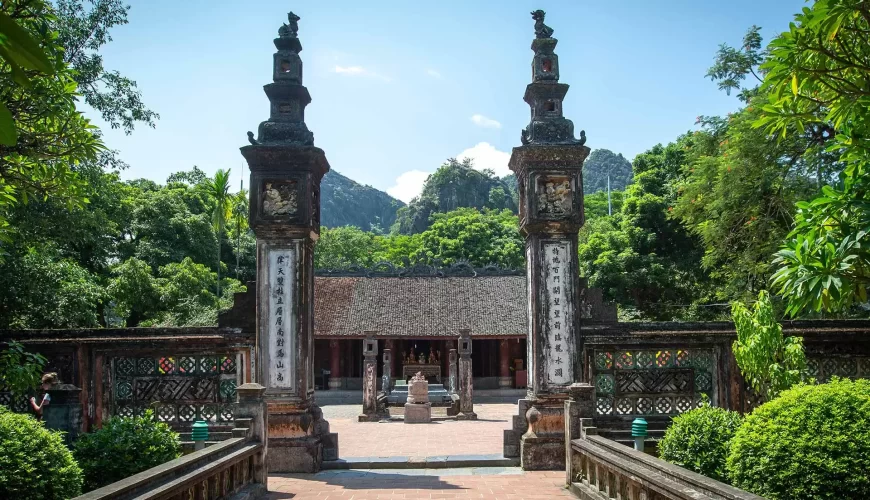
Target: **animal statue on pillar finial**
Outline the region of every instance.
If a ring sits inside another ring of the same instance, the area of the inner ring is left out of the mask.
[[[536,21],[534,26],[535,30],[536,38],[550,38],[552,35],[554,30],[548,26],[544,24],[545,11],[539,9],[535,11],[531,12],[532,18]]]
[[[301,18],[293,13],[291,11],[288,15],[289,26],[288,24],[283,24],[279,30],[279,36],[283,38],[291,37],[292,38],[298,38],[298,22]]]

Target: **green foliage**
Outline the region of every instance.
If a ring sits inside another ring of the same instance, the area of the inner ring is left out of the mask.
[[[870,167],[870,89],[867,85],[867,75],[870,68],[870,4],[861,0],[817,0],[811,7],[805,7],[788,29],[770,44],[770,58],[762,67],[768,72],[763,83],[769,94],[768,103],[756,125],[787,139],[796,129],[827,145],[827,151],[838,154],[845,166],[837,182],[823,188],[821,194],[811,202],[799,204],[795,227],[773,263],[780,265],[773,282],[788,301],[787,312],[794,317],[806,310],[844,312],[854,304],[867,302],[867,287],[870,282],[870,240],[866,234],[870,225],[870,183],[867,178]]]
[[[426,179],[421,195],[413,200],[405,207],[400,208],[392,231],[402,234],[414,234],[424,232],[433,221],[431,217],[433,213],[444,213],[460,208],[492,209],[497,210],[507,209],[516,214],[517,209],[514,199],[511,195],[512,189],[505,181],[499,179],[490,170],[481,171],[473,169],[473,161],[467,158],[460,162],[451,157]]]
[[[733,354],[744,378],[756,392],[765,400],[774,399],[783,391],[800,381],[806,368],[806,360],[801,337],[784,337],[781,326],[776,320],[769,295],[766,291],[761,291],[751,311],[739,301],[732,304],[732,315],[737,333],[737,338],[732,347]]]
[[[369,267],[383,259],[384,239],[378,235],[365,231],[353,226],[345,226],[331,229],[323,227],[314,255],[314,265],[316,269],[342,269],[351,266]]]
[[[86,492],[95,489],[157,466],[181,456],[181,447],[179,436],[167,424],[155,421],[151,410],[147,410],[142,417],[114,417],[105,422],[102,428],[91,433],[82,435],[74,444],[74,454],[84,473]]]
[[[600,217],[608,216],[609,208],[614,214],[618,214],[621,210],[625,194],[623,191],[611,191],[610,196],[610,207],[608,207],[608,195],[606,191],[600,191],[584,196],[584,204],[585,216],[587,221]]]
[[[664,460],[714,479],[727,483],[726,464],[730,443],[742,421],[742,417],[739,413],[711,406],[706,402],[700,407],[674,417],[658,447],[659,456]]]
[[[592,151],[583,166],[583,190],[586,195],[607,190],[608,175],[610,179],[610,189],[622,191],[630,184],[632,177],[632,164],[622,154],[618,154],[606,149],[597,149]]]
[[[22,344],[15,341],[10,341],[6,349],[0,353],[0,387],[12,393],[14,399],[22,396],[39,385],[45,364],[47,360],[42,355],[27,352]]]
[[[744,36],[741,48],[734,48],[725,44],[721,44],[716,56],[714,64],[708,71],[707,76],[712,80],[717,82],[720,90],[724,90],[729,96],[732,90],[740,90],[739,98],[747,103],[755,93],[755,88],[742,88],[742,82],[750,73],[759,83],[761,79],[756,72],[756,68],[766,59],[766,51],[762,49],[762,39],[759,26],[752,26]]]
[[[61,434],[47,429],[31,416],[13,413],[0,405],[0,497],[11,499],[24,499],[64,500],[80,495],[82,488],[82,471],[65,445]]]
[[[201,184],[213,202],[212,215],[212,222],[217,238],[217,264],[216,268],[217,274],[217,281],[216,279],[217,290],[216,295],[221,296],[220,278],[221,274],[221,245],[225,231],[226,222],[231,216],[232,198],[229,193],[230,185],[230,176],[231,170],[218,169],[213,178],[204,180]]]
[[[773,500],[828,499],[870,499],[870,383],[867,379],[854,381],[835,379],[827,384],[811,386],[800,385],[784,392],[778,398],[755,409],[745,420],[732,441],[727,461],[727,471],[733,485]]]
[[[518,269],[524,267],[524,241],[518,230],[518,218],[506,209],[501,211],[489,210],[479,211],[472,208],[462,208],[443,214],[437,213],[432,216],[432,225],[420,235],[420,247],[411,256],[412,261],[449,265],[459,262],[467,262],[474,266],[482,267],[491,264],[510,269]]]

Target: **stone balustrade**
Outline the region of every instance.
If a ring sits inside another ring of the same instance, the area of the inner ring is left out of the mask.
[[[265,460],[267,446],[265,436],[268,418],[264,396],[265,388],[257,384],[244,384],[238,388],[237,416],[238,436],[176,459],[77,497],[76,500],[122,500],[126,499],[181,500],[255,499],[264,496],[267,490],[267,474]]]

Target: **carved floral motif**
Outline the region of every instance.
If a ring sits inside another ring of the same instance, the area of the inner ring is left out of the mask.
[[[539,184],[539,188],[537,193],[538,203],[538,210],[540,215],[561,216],[569,214],[571,209],[571,193],[570,184],[567,179],[545,179]]]

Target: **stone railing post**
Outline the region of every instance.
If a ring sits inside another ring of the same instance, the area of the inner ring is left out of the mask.
[[[449,352],[448,379],[448,390],[450,394],[456,394],[458,390],[458,386],[457,359],[458,357],[456,349],[450,349]]]
[[[469,329],[461,329],[459,339],[459,364],[458,368],[459,396],[460,400],[459,413],[456,418],[459,420],[476,420],[477,416],[473,410],[473,381],[471,353],[472,353],[472,342]]]
[[[246,383],[236,388],[237,400],[237,406],[235,415],[236,419],[250,419],[250,427],[249,440],[258,441],[263,445],[262,451],[256,459],[254,465],[254,483],[266,486],[267,482],[267,463],[268,441],[267,437],[268,421],[267,405],[264,397],[266,390],[264,386],[254,383]]]
[[[572,440],[581,438],[584,427],[588,428],[594,415],[594,387],[588,384],[575,383],[569,386],[569,399],[565,401],[565,438],[566,468],[566,484],[570,485],[575,479],[576,474],[580,470],[579,455],[575,457],[572,451],[571,442]]]
[[[82,407],[80,399],[81,389],[71,384],[57,384],[48,390],[51,400],[44,410],[43,417],[46,427],[53,430],[57,430],[65,432],[64,438],[67,444],[73,443],[82,429]]]
[[[385,348],[382,357],[383,376],[382,381],[382,390],[385,394],[389,394],[391,392],[392,384],[391,370],[392,364],[392,353],[390,348]]]
[[[379,417],[377,409],[376,375],[377,353],[377,341],[370,333],[363,341],[363,353],[364,357],[363,376],[363,392],[362,413],[358,418],[359,422],[379,421]]]

